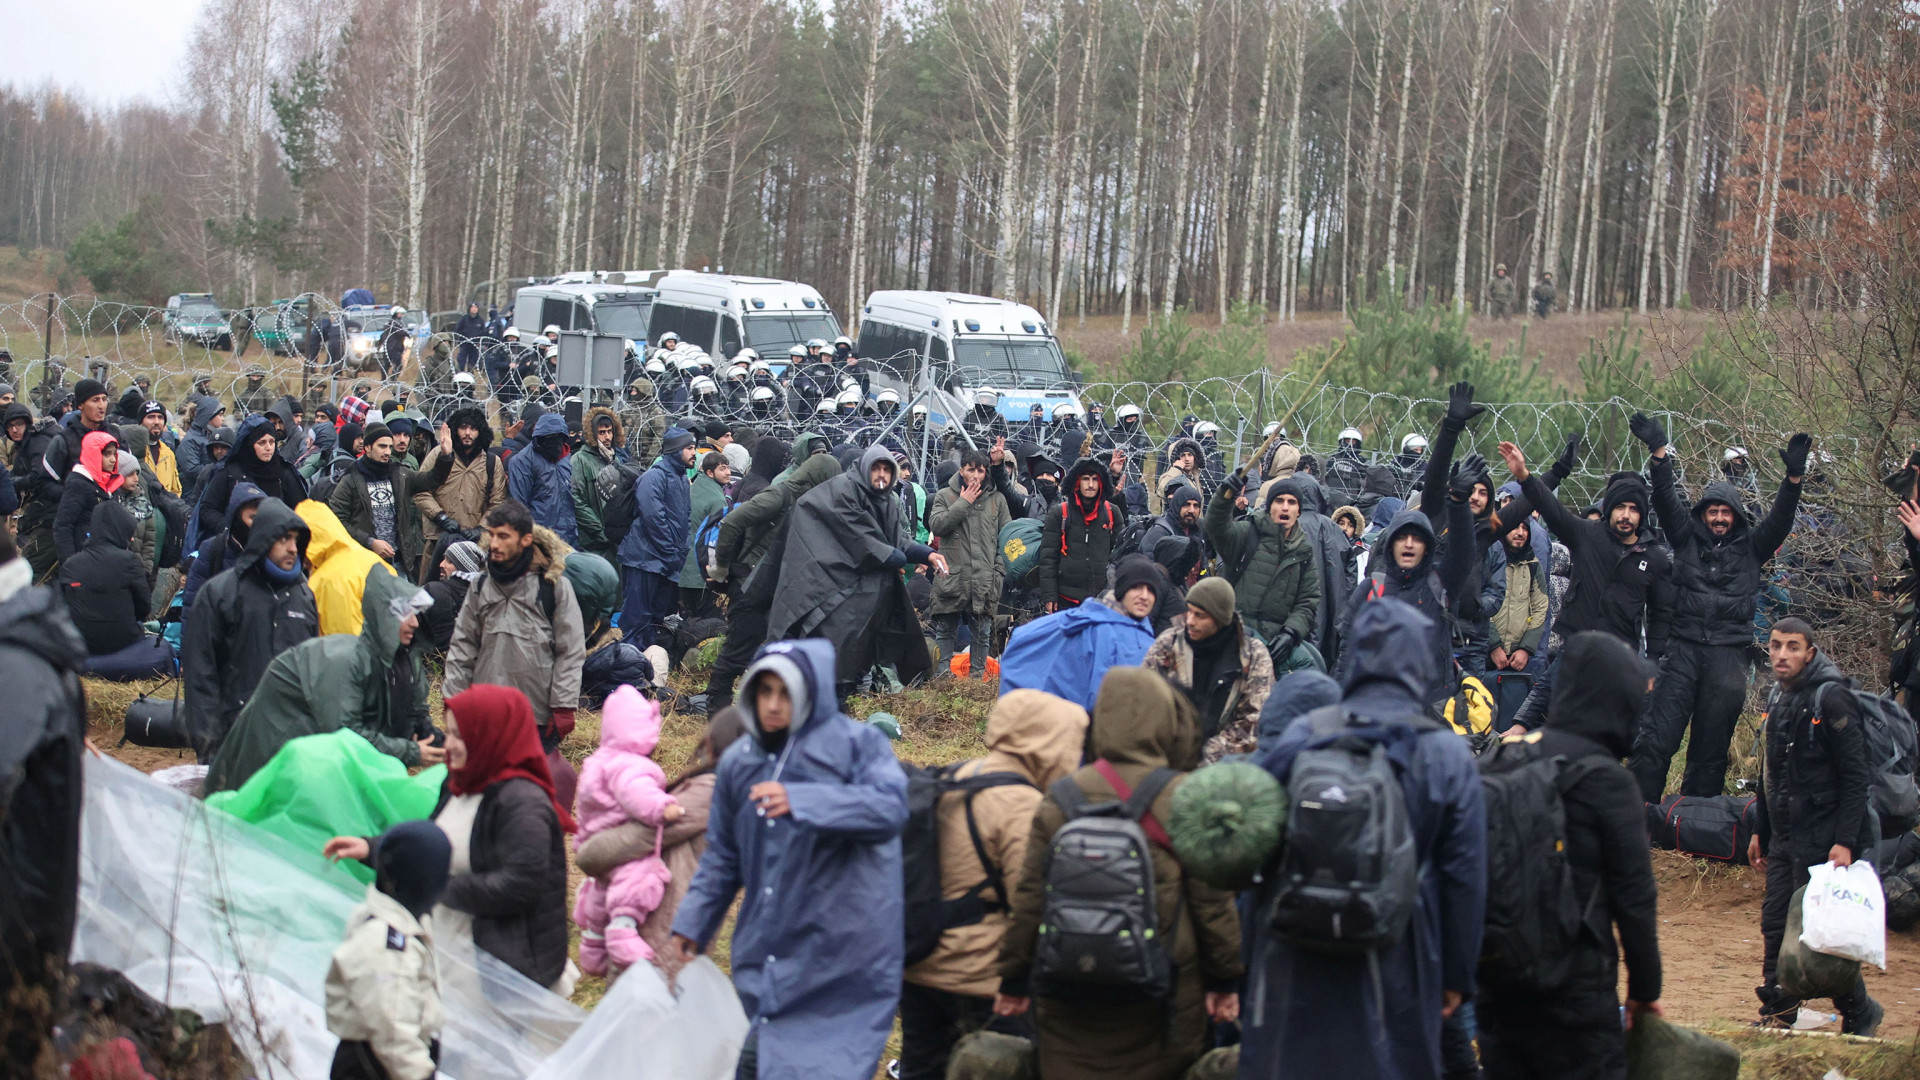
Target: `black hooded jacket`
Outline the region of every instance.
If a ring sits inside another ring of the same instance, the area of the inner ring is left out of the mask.
[[[1618,1025],[1618,961],[1623,951],[1629,968],[1628,999],[1649,1003],[1661,997],[1662,973],[1658,942],[1657,889],[1650,862],[1645,809],[1634,776],[1619,763],[1631,750],[1651,668],[1612,635],[1589,631],[1571,636],[1564,648],[1539,746],[1546,753],[1588,766],[1563,793],[1568,857],[1578,898],[1594,898],[1569,985],[1551,1000],[1504,1000],[1495,988],[1488,986],[1482,1007],[1493,1020],[1518,1015],[1558,1026],[1585,1028]]]
[[[226,511],[234,485],[242,481],[254,483],[270,497],[279,499],[290,508],[307,498],[307,484],[293,465],[276,453],[266,461],[259,460],[253,447],[263,431],[272,431],[267,417],[256,415],[243,420],[236,434],[236,444],[223,463],[208,475],[198,503],[201,536],[210,536],[226,528]]]
[[[1816,651],[1794,684],[1778,686],[1767,706],[1762,734],[1764,750],[1759,792],[1757,832],[1765,852],[1788,850],[1822,862],[1833,844],[1846,845],[1857,858],[1876,837],[1877,830],[1869,814],[1873,769],[1864,728],[1848,690],[1848,681],[1824,651]]]
[[[1422,611],[1428,621],[1433,671],[1441,673],[1436,685],[1428,689],[1429,701],[1442,701],[1455,691],[1450,610],[1471,577],[1477,553],[1468,545],[1449,545],[1441,552],[1428,518],[1418,510],[1402,509],[1391,520],[1368,565],[1368,577],[1357,584],[1348,597],[1337,639],[1343,644],[1334,673],[1344,681],[1349,667],[1351,627],[1358,613],[1369,601],[1383,596],[1396,598]],[[1427,544],[1426,556],[1412,569],[1401,569],[1392,557],[1393,540],[1409,530],[1423,536]],[[1444,500],[1451,529],[1467,535],[1472,529],[1472,512],[1464,501]]]
[[[747,474],[736,487],[731,500],[736,505],[744,503],[768,488],[787,466],[790,458],[790,450],[787,442],[770,435],[761,438],[752,448],[751,463]]]
[[[1126,520],[1124,506],[1115,500],[1111,476],[1104,465],[1090,458],[1078,461],[1061,481],[1062,502],[1048,510],[1043,521],[1038,583],[1039,595],[1047,602],[1075,605],[1089,597],[1099,596],[1107,587],[1108,571],[1114,545]],[[1091,506],[1081,501],[1077,487],[1082,476],[1097,476],[1100,487]]]
[[[1652,538],[1644,523],[1634,544],[1620,544],[1605,521],[1616,504],[1637,500],[1644,510],[1650,505],[1645,486],[1635,477],[1615,477],[1601,499],[1601,520],[1593,521],[1570,514],[1546,486],[1540,473],[1530,473],[1521,489],[1555,538],[1567,547],[1571,560],[1570,587],[1555,617],[1555,624],[1566,638],[1582,630],[1604,630],[1637,649],[1644,624],[1647,655],[1657,659],[1665,654],[1672,624],[1672,551]]]
[[[0,995],[10,990],[19,972],[45,973],[49,959],[64,962],[69,952],[78,903],[80,826],[83,788],[82,745],[88,722],[79,677],[87,647],[52,588],[24,587],[0,603],[0,686],[6,687],[5,723],[0,725],[0,917],[0,937],[6,952],[0,959]]]
[[[300,554],[304,560],[309,533],[305,523],[282,501],[269,497],[260,503],[244,549],[228,568],[213,577],[199,591],[186,625],[180,658],[185,701],[202,761],[208,761],[276,655],[320,633],[315,598],[304,578],[282,586],[272,581],[260,566],[274,543],[291,529],[298,533]]]
[[[1689,515],[1676,492],[1673,457],[1651,458],[1654,505],[1673,553],[1673,638],[1702,645],[1742,646],[1751,640],[1755,598],[1762,585],[1765,567],[1791,532],[1802,486],[1782,480],[1766,519],[1750,526],[1739,488],[1725,480],[1711,481]],[[1733,508],[1735,522],[1726,537],[1716,537],[1704,522],[1705,509],[1716,502]]]
[[[128,548],[137,524],[130,511],[109,499],[93,507],[88,539],[84,547],[60,564],[60,588],[75,625],[85,640],[89,655],[103,656],[133,645],[146,634],[142,624],[149,615],[151,589],[142,559]]]

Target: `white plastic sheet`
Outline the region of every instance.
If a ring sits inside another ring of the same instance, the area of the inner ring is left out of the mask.
[[[80,908],[72,959],[120,970],[141,989],[170,1006],[192,1009],[210,1021],[224,1022],[262,1080],[326,1080],[336,1041],[324,1025],[324,982],[329,960],[365,888],[321,857],[231,818],[116,761],[89,757],[87,761]],[[523,1080],[582,1026],[585,1013],[482,952],[455,956],[440,955],[446,1016],[441,1076],[449,1080]]]
[[[681,970],[671,992],[659,970],[644,964],[623,973],[572,1039],[541,1066],[528,1080],[573,1080],[590,1077],[618,1077],[622,1080],[731,1080],[749,1023],[728,978],[705,956]]]
[[[1803,902],[1801,943],[1813,951],[1841,957],[1886,969],[1884,893],[1875,869],[1866,862],[1855,862],[1845,868],[1829,862],[1811,867]]]

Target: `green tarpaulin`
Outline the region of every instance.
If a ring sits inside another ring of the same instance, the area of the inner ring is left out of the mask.
[[[333,836],[374,836],[401,821],[425,819],[432,815],[444,781],[445,766],[433,766],[412,777],[400,761],[379,751],[357,733],[347,730],[292,739],[240,788],[207,796],[207,805],[255,825],[302,848],[316,852]],[[372,882],[372,869],[349,860],[340,864],[363,882]]]

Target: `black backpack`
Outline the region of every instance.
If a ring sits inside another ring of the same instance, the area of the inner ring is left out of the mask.
[[[1537,734],[1499,743],[1480,763],[1486,818],[1488,888],[1479,978],[1519,994],[1545,994],[1561,988],[1568,979],[1582,928],[1599,893],[1583,899],[1578,896],[1566,847],[1565,792],[1602,763],[1598,756],[1569,760],[1563,755],[1549,755],[1538,746]]]
[[[1136,516],[1129,519],[1113,542],[1109,558],[1109,562],[1116,563],[1125,556],[1142,552],[1142,543],[1145,533],[1161,519],[1157,516]],[[1150,557],[1152,552],[1146,552]]]
[[[989,913],[1008,911],[1010,899],[1002,870],[989,858],[973,812],[973,797],[981,790],[1014,784],[1033,786],[1025,777],[1009,772],[985,772],[961,778],[956,774],[965,762],[930,769],[907,765],[909,816],[901,837],[905,893],[905,963],[911,966],[934,952],[945,930],[977,924]],[[984,878],[959,898],[944,899],[938,809],[942,795],[959,792],[964,801],[964,813],[974,852],[984,870]]]
[[[1156,798],[1176,774],[1169,768],[1154,769],[1124,800],[1091,804],[1070,775],[1056,782],[1048,791],[1067,819],[1049,844],[1045,889],[1045,901],[1032,974],[1038,996],[1089,1001],[1170,1001],[1174,988],[1174,972],[1168,948],[1159,938],[1154,869],[1147,832],[1143,825]],[[1118,793],[1125,789],[1107,769]]]
[[[1337,704],[1308,713],[1314,744],[1296,756],[1287,785],[1291,808],[1268,921],[1283,938],[1306,950],[1336,955],[1359,955],[1393,946],[1400,939],[1418,906],[1419,856],[1398,773],[1378,739],[1345,733],[1356,720]],[[1430,718],[1409,716],[1415,725],[1432,725]]]
[[[630,462],[613,462],[603,467],[594,478],[595,496],[600,508],[599,514],[604,534],[611,542],[623,539],[633,525],[638,513],[635,486],[646,467]]]
[[[1843,684],[1824,683],[1815,694],[1816,717],[1828,691],[1837,686],[1851,695],[1856,712],[1863,724],[1867,744],[1868,764],[1872,767],[1871,804],[1882,822],[1883,835],[1893,836],[1910,830],[1920,823],[1920,785],[1916,785],[1916,766],[1920,764],[1920,752],[1915,725],[1905,708],[1891,696],[1877,695],[1858,688],[1849,680]],[[1767,701],[1771,713],[1777,688]]]

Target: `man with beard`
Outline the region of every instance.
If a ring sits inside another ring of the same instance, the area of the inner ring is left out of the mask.
[[[1551,532],[1568,549],[1571,559],[1571,593],[1556,616],[1556,626],[1566,640],[1582,630],[1602,630],[1637,649],[1644,631],[1647,658],[1657,660],[1666,654],[1672,622],[1672,552],[1644,529],[1644,517],[1651,500],[1645,482],[1635,473],[1617,473],[1609,480],[1599,504],[1600,520],[1576,517],[1561,504],[1538,475],[1530,473],[1523,452],[1513,443],[1501,442],[1498,449],[1522,492]],[[1549,665],[1528,704],[1543,707],[1550,697],[1555,668]],[[1523,711],[1518,721],[1529,729],[1538,725],[1538,708]]]
[[[416,473],[395,458],[394,439],[384,424],[374,423],[365,432],[365,452],[335,486],[327,502],[354,541],[389,562],[402,577],[410,579],[419,573],[422,554],[422,539],[412,499],[420,482]]]
[[[1261,507],[1241,522],[1232,521],[1233,510],[1246,482],[1244,474],[1236,471],[1221,485],[1205,515],[1206,533],[1221,557],[1227,579],[1235,588],[1239,608],[1249,628],[1266,644],[1277,668],[1286,667],[1296,645],[1314,636],[1324,591],[1315,551],[1300,524],[1305,478],[1290,476],[1267,486]]]
[[[571,463],[564,457],[567,428],[565,419],[557,413],[543,413],[535,423],[530,448],[514,454],[507,464],[509,498],[522,504],[533,516],[535,522],[550,529],[569,545],[577,543],[577,530],[571,494]]]
[[[1161,540],[1171,537],[1204,542],[1202,523],[1203,500],[1199,491],[1188,485],[1180,484],[1167,496],[1165,512],[1154,520],[1141,537],[1139,549],[1142,553],[1153,555]],[[1176,583],[1185,586],[1191,583],[1183,580]]]
[[[1061,503],[1062,499],[1059,480],[1061,470],[1057,461],[1043,453],[1036,453],[1027,459],[1028,486],[1030,490],[1024,504],[1023,516],[1038,520],[1044,520],[1048,512]]]
[[[1037,591],[1048,612],[1069,609],[1105,591],[1114,546],[1125,524],[1125,509],[1113,500],[1112,479],[1106,467],[1090,458],[1079,461],[1070,469],[1064,482],[1065,500],[1048,511],[1043,519]]]
[[[1766,566],[1792,530],[1812,442],[1808,434],[1794,434],[1780,454],[1787,469],[1765,521],[1750,526],[1738,487],[1725,480],[1710,482],[1689,515],[1676,492],[1673,460],[1664,427],[1638,412],[1629,419],[1633,434],[1649,447],[1654,504],[1673,554],[1673,634],[1651,709],[1637,738],[1631,767],[1646,802],[1658,803],[1663,795],[1671,759],[1689,726],[1687,762],[1679,793],[1690,796],[1715,796],[1723,793],[1729,745],[1745,699],[1750,670],[1754,601],[1766,579]]]
[[[585,423],[587,437],[579,451],[569,460],[572,466],[571,489],[580,549],[600,556],[614,563],[622,536],[608,536],[601,520],[602,503],[597,484],[600,472],[628,461],[626,432],[617,415],[610,408],[596,406],[588,411]]]
[[[837,476],[795,502],[768,624],[768,639],[823,637],[833,642],[838,659],[837,688],[842,699],[856,690],[862,677],[876,664],[894,664],[901,680],[909,685],[932,668],[924,637],[900,572],[906,564],[927,565],[942,575],[949,570],[945,558],[926,545],[910,540],[903,505],[894,491],[899,469],[890,451],[874,445],[861,456],[857,469]]]

